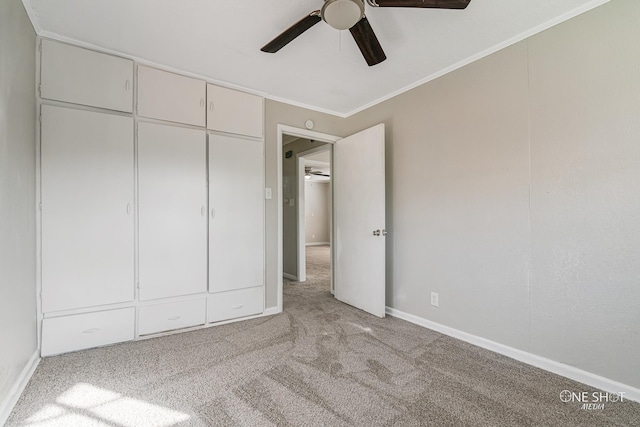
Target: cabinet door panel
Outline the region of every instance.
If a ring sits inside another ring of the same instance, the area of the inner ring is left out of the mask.
[[[138,103],[137,111],[140,116],[205,127],[205,111],[206,82],[144,66],[138,66]]]
[[[47,40],[42,40],[41,71],[41,94],[42,98],[50,99],[114,110],[128,112],[132,112],[133,100],[133,61],[81,48]]]
[[[133,119],[125,117],[44,105],[42,109],[41,184],[42,210],[42,307],[44,312],[48,312],[129,301],[134,299],[134,221],[133,206],[134,172]]]
[[[138,141],[139,226],[139,265],[140,299],[145,300],[206,292],[207,282],[207,213],[206,160],[206,135],[203,131],[139,122]]]
[[[213,130],[256,137],[262,137],[263,133],[263,98],[253,95],[209,84],[207,86],[207,128]]]
[[[263,142],[219,135],[209,135],[209,188],[210,214],[209,237],[209,292],[216,292],[264,285],[264,163]]]

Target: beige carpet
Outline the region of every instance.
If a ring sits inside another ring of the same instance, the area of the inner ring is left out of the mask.
[[[559,396],[562,390],[590,392],[594,389],[394,318],[379,319],[335,301],[328,291],[327,247],[310,249],[306,284],[286,282],[284,312],[278,315],[159,338],[122,344],[43,359],[8,422],[8,426],[234,426],[427,426],[640,426],[640,403],[606,403],[604,409],[584,410],[579,403],[562,403]]]
[[[288,287],[286,286],[296,284],[291,290],[301,287],[300,290],[311,291],[325,291],[330,292],[331,279],[330,250],[330,246],[308,246],[306,249],[306,280],[302,283],[284,279],[285,289]]]

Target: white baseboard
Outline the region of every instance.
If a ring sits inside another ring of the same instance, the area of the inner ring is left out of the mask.
[[[559,375],[610,393],[624,393],[624,399],[640,402],[640,389],[579,369],[575,367],[505,345],[474,335],[410,314],[401,311],[390,307],[386,307],[386,314],[441,333],[477,346]]]
[[[39,352],[37,349],[31,357],[11,388],[8,394],[3,401],[0,402],[0,425],[4,425],[8,419],[14,407],[21,395],[39,363],[40,361]]]
[[[281,312],[281,310],[279,310],[277,306],[273,307],[270,307],[265,309],[263,313],[263,316],[268,316],[277,314]]]
[[[283,271],[283,277],[290,280],[294,281],[298,281],[297,277],[294,275],[288,273],[284,273]]]
[[[312,242],[308,243],[305,243],[305,246],[329,246],[330,244],[330,242]]]

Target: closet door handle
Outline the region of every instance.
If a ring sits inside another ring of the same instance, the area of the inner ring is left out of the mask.
[[[125,91],[129,91],[130,87],[130,81],[127,79],[125,82]]]
[[[212,111],[213,111],[214,105],[213,101],[210,101],[209,104],[209,110]]]
[[[237,309],[241,309],[243,307],[242,303],[241,305],[237,305],[232,307],[232,309],[237,310]]]
[[[211,218],[213,219],[215,216],[215,209],[212,208],[211,211]]]
[[[201,98],[200,102],[200,106],[202,109],[205,105],[205,101],[204,98]]]
[[[205,215],[205,208],[203,205],[201,208],[201,216],[204,217]]]
[[[131,205],[132,204],[128,203],[126,209],[127,215],[130,215],[131,211]]]

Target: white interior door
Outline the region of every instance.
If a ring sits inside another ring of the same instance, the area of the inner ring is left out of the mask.
[[[338,300],[368,312],[379,317],[385,317],[385,173],[384,124],[380,124],[339,141],[334,145],[334,165],[333,169],[334,189],[334,223],[335,295]]]

